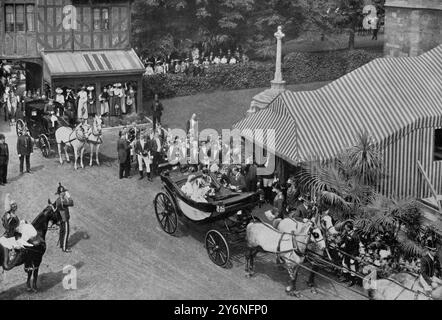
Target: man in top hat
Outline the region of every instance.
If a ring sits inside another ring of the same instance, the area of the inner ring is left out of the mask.
[[[44,114],[45,114],[47,119],[50,121],[52,129],[53,128],[55,128],[55,124],[58,120],[57,116],[56,115],[56,107],[54,103],[54,99],[52,98],[50,98],[47,104],[45,104],[44,110]]]
[[[164,109],[162,104],[159,99],[158,94],[155,94],[153,103],[152,104],[151,108],[153,120],[153,130],[157,129],[156,128],[156,124],[161,122],[162,113]]]
[[[130,145],[128,141],[128,132],[126,128],[123,128],[123,131],[120,133],[120,137],[117,143],[117,148],[119,163],[120,164],[119,169],[119,178],[121,179],[130,177],[130,149],[131,149]]]
[[[7,173],[9,158],[9,152],[8,145],[5,141],[5,137],[4,135],[0,133],[0,186],[2,186],[7,183]]]
[[[68,243],[70,228],[69,222],[70,218],[69,207],[73,207],[74,205],[73,201],[67,189],[59,183],[56,193],[58,197],[55,203],[55,205],[61,216],[60,234],[59,241],[62,251],[68,253],[72,251],[68,247]]]
[[[29,130],[25,127],[23,134],[18,137],[17,142],[17,152],[19,156],[20,162],[20,175],[21,173],[22,175],[23,171],[24,160],[26,160],[26,171],[27,173],[31,173],[30,166],[30,156],[32,152],[33,154],[33,142],[29,134]]]
[[[435,244],[432,240],[428,240],[426,247],[427,251],[425,255],[420,259],[421,271],[420,283],[421,283],[427,293],[431,293],[434,289],[441,285],[442,285],[442,281],[440,277],[442,276],[441,268],[441,264],[437,255],[437,249]]]

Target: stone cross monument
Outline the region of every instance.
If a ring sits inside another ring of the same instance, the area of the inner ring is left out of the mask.
[[[277,40],[276,61],[275,75],[274,80],[271,81],[271,88],[273,89],[280,90],[284,90],[285,88],[285,81],[283,81],[282,76],[281,67],[282,61],[282,40],[285,36],[285,35],[282,31],[282,27],[278,25],[278,29],[277,32],[273,35],[275,36]]]
[[[277,31],[274,35],[277,40],[276,60],[275,73],[274,80],[271,81],[271,88],[268,89],[260,93],[253,97],[250,107],[248,111],[247,110],[248,114],[252,114],[261,109],[266,108],[273,99],[282,92],[286,90],[286,83],[282,77],[282,40],[286,35],[282,32],[282,28],[283,27],[279,26]]]

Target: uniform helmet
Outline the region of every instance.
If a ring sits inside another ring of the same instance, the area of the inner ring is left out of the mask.
[[[68,191],[65,187],[60,184],[62,183],[59,183],[59,186],[57,188],[57,192],[54,194],[58,195],[64,192]]]
[[[10,210],[12,211],[16,211],[18,208],[17,204],[13,199],[10,203]]]

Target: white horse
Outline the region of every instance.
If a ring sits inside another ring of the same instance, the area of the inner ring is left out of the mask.
[[[296,291],[296,281],[300,264],[304,262],[306,249],[310,242],[315,243],[319,249],[324,250],[326,245],[320,229],[316,227],[310,221],[298,227],[297,232],[285,233],[273,228],[270,225],[259,222],[252,222],[247,227],[246,236],[249,249],[246,253],[246,263],[245,270],[249,278],[254,275],[254,258],[259,251],[262,251],[276,254],[284,259],[286,263],[286,267],[289,273],[291,281],[289,285],[286,289],[287,293],[299,297],[299,292]]]
[[[388,279],[381,279],[373,281],[372,285],[368,292],[370,298],[376,300],[442,300],[442,286],[434,288],[430,295],[426,293],[422,285],[419,276],[407,273],[399,273],[394,275],[393,275]]]
[[[87,138],[87,142],[90,146],[90,165],[91,167],[93,163],[94,145],[96,148],[95,152],[96,154],[96,161],[97,165],[100,165],[99,158],[99,149],[102,143],[103,143],[102,136],[102,124],[103,120],[102,120],[101,116],[95,115],[93,125],[91,131],[88,133]]]
[[[300,222],[292,218],[287,218],[283,219],[278,223],[277,228],[281,232],[290,234],[294,233],[296,235],[300,234],[305,227],[306,224],[310,224],[310,226],[313,221],[313,225],[317,225],[317,221],[321,221],[321,227],[325,228],[327,223],[319,217],[317,218],[312,218],[310,222],[307,218],[304,222]],[[317,290],[314,286],[315,273],[318,269],[317,265],[311,261],[311,267],[312,271],[310,271],[310,275],[307,283],[311,289],[312,293],[317,294]],[[316,242],[309,245],[308,249],[320,256],[323,256],[326,248],[320,248],[318,245],[317,247]]]
[[[101,116],[95,116],[93,127],[91,128],[87,125],[82,126],[80,125],[73,129],[69,127],[61,127],[56,130],[55,135],[58,148],[59,158],[60,164],[63,164],[61,149],[61,144],[63,143],[67,162],[70,162],[69,156],[66,147],[71,146],[74,151],[74,169],[77,170],[77,161],[80,154],[80,164],[82,168],[84,168],[83,159],[85,144],[88,143],[91,145],[91,156],[90,165],[92,165],[92,160],[93,156],[92,152],[93,144],[100,145],[102,142],[101,136],[102,132],[102,123]],[[97,149],[97,164],[99,164],[98,155],[98,146]]]

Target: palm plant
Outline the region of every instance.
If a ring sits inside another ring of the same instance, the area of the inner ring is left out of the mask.
[[[374,201],[363,208],[364,214],[357,221],[357,225],[361,232],[373,234],[378,232],[389,233],[394,242],[392,245],[397,246],[399,250],[407,256],[418,256],[424,251],[421,242],[422,225],[421,218],[421,212],[418,203],[413,199],[395,200],[378,195]]]
[[[356,144],[343,152],[333,161],[326,162],[314,161],[303,164],[298,175],[298,182],[303,190],[319,195],[320,201],[330,207],[331,212],[336,220],[341,221],[348,219],[354,220],[355,226],[362,234],[372,237],[377,234],[388,234],[396,247],[407,256],[418,256],[424,251],[421,242],[421,214],[417,202],[411,199],[399,200],[387,198],[377,193],[376,190],[380,180],[384,178],[382,172],[382,156],[380,150],[367,132],[358,135]]]

